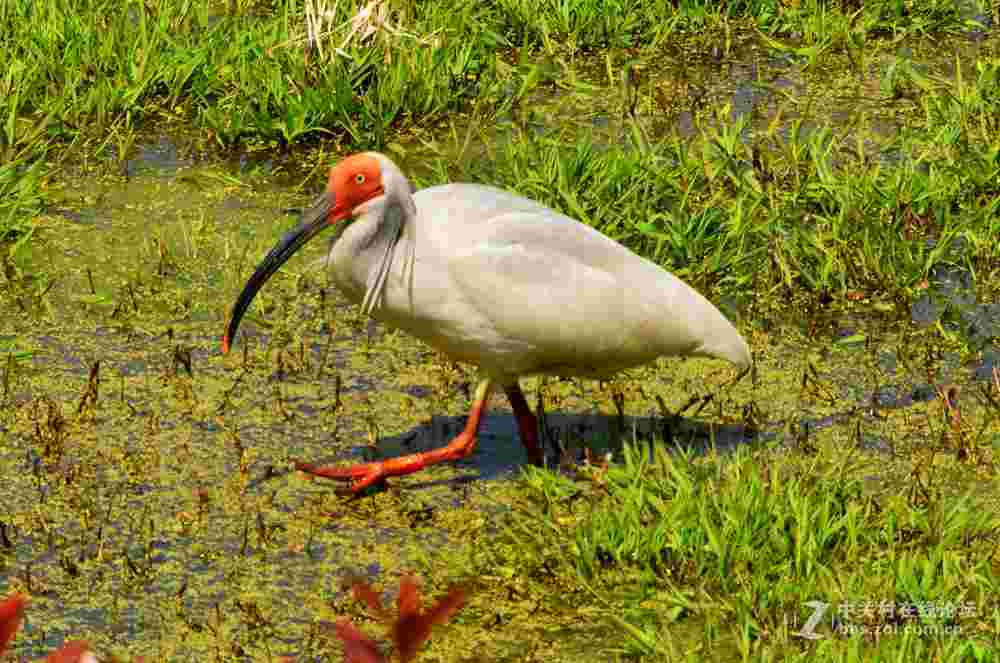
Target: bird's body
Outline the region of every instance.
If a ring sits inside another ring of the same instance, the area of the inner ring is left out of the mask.
[[[536,423],[517,384],[519,377],[536,373],[602,378],[665,355],[721,357],[742,369],[751,364],[749,347],[736,329],[708,300],[681,280],[590,227],[522,196],[492,187],[458,182],[415,191],[393,162],[379,153],[349,156],[331,171],[327,192],[301,226],[284,237],[253,274],[237,302],[222,346],[227,351],[245,309],[264,282],[296,251],[328,225],[336,232],[326,264],[337,287],[365,312],[420,339],[456,360],[476,364],[483,374],[466,430],[446,447],[421,454],[345,468],[322,468],[301,464],[299,468],[322,476],[352,480],[357,491],[387,476],[410,473],[432,463],[461,458],[472,451],[485,402],[494,386],[502,386],[511,400],[523,442],[533,463],[542,463]]]
[[[479,366],[484,374],[505,385],[523,375],[542,374],[604,378],[664,355],[701,355],[722,357],[742,366],[749,362],[749,350],[723,315],[705,298],[671,274],[586,225],[514,193],[487,186],[459,183],[426,188],[413,195],[416,213],[397,243],[381,299],[373,311],[374,318],[407,332],[454,359]],[[333,282],[350,300],[360,304],[377,273],[384,247],[378,240],[378,213],[359,215],[331,249],[328,264]]]

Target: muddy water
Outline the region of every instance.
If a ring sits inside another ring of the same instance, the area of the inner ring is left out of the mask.
[[[305,269],[326,247],[318,241],[271,281],[251,309],[234,353],[222,357],[218,343],[230,305],[252,268],[313,196],[269,175],[273,162],[222,164],[185,154],[170,138],[142,142],[116,176],[78,175],[60,184],[59,202],[40,223],[40,241],[20,257],[5,287],[5,314],[0,343],[6,355],[0,455],[8,498],[2,520],[9,545],[0,559],[5,576],[36,598],[22,638],[34,658],[69,634],[90,638],[105,649],[193,660],[239,641],[242,655],[255,656],[326,650],[315,638],[315,619],[332,619],[346,610],[338,580],[346,574],[394,575],[499,528],[524,455],[506,402],[494,399],[475,453],[465,461],[392,482],[400,488],[352,503],[337,498],[329,483],[309,481],[289,469],[293,459],[344,461],[416,451],[441,445],[462,427],[474,373],[397,333],[365,320],[319,274]],[[822,437],[868,459],[872,486],[898,491],[908,478],[900,457],[907,448],[939,443],[945,431],[941,392],[951,384],[968,425],[997,438],[995,416],[975,390],[994,379],[1000,314],[995,303],[977,301],[971,275],[955,268],[938,271],[906,317],[863,302],[771,328],[754,320],[740,321],[758,357],[757,378],[732,385],[733,371],[715,362],[664,360],[605,386],[583,381],[525,381],[530,403],[543,403],[546,440],[552,462],[576,463],[588,447],[600,455],[626,439],[656,437],[683,446],[726,448],[755,443],[809,446]],[[509,122],[536,122],[540,132],[578,122],[587,129],[621,132],[621,106],[568,117],[583,86],[556,94],[539,92],[538,102],[556,100],[545,124],[515,108]],[[733,114],[756,114],[769,102],[758,64],[701,64],[732,78]],[[609,636],[596,627],[566,634],[553,660],[607,660],[597,644]],[[772,57],[773,87],[800,90],[806,76],[793,59]],[[657,130],[655,79],[630,113]],[[963,491],[971,479],[956,467],[952,490]],[[672,120],[683,131],[691,116],[680,110]],[[703,82],[717,99],[725,83]],[[417,145],[403,145],[409,159],[417,160]]]

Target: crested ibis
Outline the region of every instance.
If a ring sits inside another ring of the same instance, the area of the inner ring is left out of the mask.
[[[492,391],[499,385],[506,392],[518,424],[520,438],[532,464],[543,464],[536,421],[519,386],[519,377],[534,374],[604,378],[664,355],[713,357],[729,361],[744,371],[751,366],[751,353],[745,339],[717,308],[688,284],[591,227],[515,193],[479,184],[451,183],[415,191],[400,169],[385,155],[371,152],[349,155],[331,169],[326,190],[296,228],[286,234],[255,269],[235,303],[222,343],[224,353],[231,347],[241,319],[260,287],[299,249],[327,227],[334,235],[326,262],[335,285],[366,314],[415,336],[455,360],[477,365],[482,372],[465,430],[443,447],[422,453],[344,467],[297,463],[297,469],[318,476],[348,481],[355,493],[387,477],[413,473],[429,465],[464,458],[473,451],[483,412]]]

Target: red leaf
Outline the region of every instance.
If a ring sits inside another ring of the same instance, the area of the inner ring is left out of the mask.
[[[465,591],[460,588],[452,588],[447,595],[426,612],[422,612],[422,598],[417,579],[414,575],[404,575],[400,581],[400,589],[397,602],[398,615],[393,619],[382,606],[380,595],[365,581],[355,580],[352,588],[355,599],[365,602],[374,614],[389,626],[396,650],[402,663],[411,661],[428,638],[434,626],[445,622],[465,604]],[[384,658],[364,658],[380,655],[374,643],[346,619],[337,623],[337,634],[345,644],[346,662],[351,663],[364,663],[384,661]],[[360,649],[362,645],[368,649]]]
[[[401,661],[406,663],[414,658],[425,641],[429,638],[432,628],[436,625],[444,623],[465,604],[465,592],[460,588],[454,588],[442,599],[426,612],[421,612],[422,599],[415,577],[408,575],[401,578],[398,602],[399,614],[392,628],[392,636]]]
[[[96,657],[91,653],[89,644],[84,641],[72,641],[65,644],[58,650],[50,654],[47,659],[47,663],[96,663]]]
[[[0,602],[0,656],[6,651],[8,646],[12,641],[16,632],[25,606],[27,602],[27,597],[20,594],[16,594]]]
[[[379,651],[376,643],[360,630],[348,618],[343,618],[335,624],[335,633],[343,641],[344,657],[344,663],[385,663],[385,659]]]
[[[376,616],[380,619],[387,622],[391,620],[391,617],[382,605],[380,594],[366,582],[360,581],[354,584],[352,588],[353,594],[356,600],[363,601]]]
[[[413,575],[407,574],[400,579],[400,589],[397,601],[398,617],[397,622],[409,618],[419,616],[422,603],[422,597],[417,579]]]

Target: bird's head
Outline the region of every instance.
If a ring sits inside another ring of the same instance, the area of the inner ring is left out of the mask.
[[[333,224],[354,216],[367,202],[384,194],[386,189],[383,182],[382,165],[378,154],[362,153],[349,156],[338,163],[330,172],[325,196],[327,200],[326,224]]]
[[[246,283],[234,306],[222,343],[223,352],[227,353],[236,334],[241,319],[257,293],[271,276],[293,255],[311,239],[328,227],[334,227],[337,238],[341,235],[349,221],[365,211],[369,203],[385,195],[386,191],[385,181],[398,171],[388,159],[376,153],[359,153],[345,158],[331,169],[326,190],[309,210],[305,210],[301,224],[285,235],[266,256]]]

